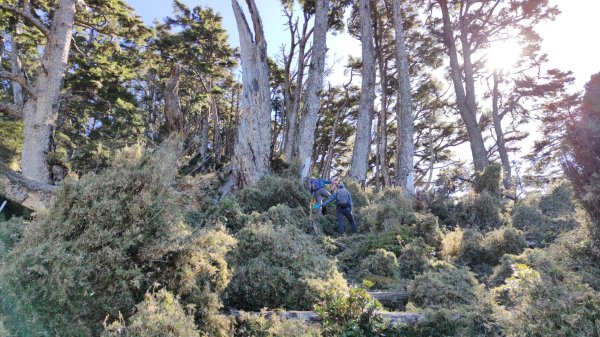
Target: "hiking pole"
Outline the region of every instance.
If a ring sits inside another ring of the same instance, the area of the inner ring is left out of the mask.
[[[5,200],[0,207],[0,213],[1,213],[3,209],[4,209],[7,203],[7,200]]]

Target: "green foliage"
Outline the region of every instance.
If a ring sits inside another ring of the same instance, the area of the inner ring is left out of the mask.
[[[97,335],[101,328],[100,323],[107,314],[116,317],[120,312],[127,318],[136,304],[142,300],[145,292],[157,283],[174,291],[189,303],[196,303],[204,309],[197,312],[197,318],[205,317],[202,312],[215,313],[219,307],[214,293],[224,288],[228,277],[224,255],[233,243],[233,239],[218,229],[209,229],[196,233],[182,221],[182,214],[169,190],[175,175],[176,152],[168,147],[152,152],[144,152],[135,146],[119,153],[111,167],[100,174],[87,174],[78,181],[65,181],[51,208],[30,224],[24,232],[22,241],[17,244],[6,259],[0,274],[3,307],[8,313],[7,328],[16,336],[34,335],[35,329],[51,335],[69,335],[86,336]],[[199,320],[200,327],[211,330],[211,322]]]
[[[410,242],[403,246],[399,257],[398,258],[399,270],[400,276],[405,278],[410,279],[426,270],[430,262],[430,258],[434,251],[431,247],[427,245],[421,240],[417,239],[417,240]]]
[[[291,208],[299,208],[308,209],[311,195],[296,181],[276,176],[265,176],[256,185],[245,188],[237,194],[237,198],[244,212],[264,212],[268,210],[272,207],[280,204],[284,204]]]
[[[157,294],[146,294],[144,301],[136,306],[136,313],[130,317],[129,322],[126,327],[120,322],[115,322],[107,326],[103,337],[117,337],[121,336],[134,337],[162,337],[166,336],[175,337],[199,337],[201,336],[194,323],[193,315],[186,313],[172,293],[161,289]]]
[[[344,247],[336,257],[340,260],[338,264],[341,271],[346,272],[350,277],[357,276],[358,269],[364,259],[375,253],[379,248],[392,253],[399,257],[405,241],[410,241],[410,233],[407,231],[404,232],[390,232],[378,234],[371,234],[347,237],[348,238],[341,238],[337,241]]]
[[[432,214],[427,214],[415,213],[415,221],[411,225],[411,230],[414,237],[418,238],[422,238],[424,242],[428,245],[437,249],[441,248],[441,243],[443,239],[443,234],[439,226],[438,218]]]
[[[368,278],[369,275],[373,275],[387,277],[393,277],[398,271],[399,266],[397,258],[395,254],[380,248],[375,251],[375,253],[371,254],[361,261],[359,269],[359,274],[364,278]]]
[[[517,254],[522,252],[526,247],[526,243],[524,237],[523,232],[512,227],[503,227],[483,234],[475,229],[465,229],[457,228],[452,232],[448,233],[442,243],[442,256],[449,261],[471,266],[484,265],[495,266],[504,254]]]
[[[487,191],[490,195],[495,196],[500,196],[501,191],[502,169],[501,164],[491,164],[485,168],[485,170],[476,177],[474,187],[475,192],[480,193]]]
[[[385,323],[382,318],[376,311],[381,309],[381,304],[369,296],[364,289],[351,287],[347,289],[340,289],[330,288],[325,294],[324,298],[319,304],[315,305],[315,310],[322,319],[322,331],[323,337],[336,337],[340,336],[357,337],[362,337],[379,336],[385,329]]]
[[[361,221],[361,225],[369,231],[373,232],[388,231],[398,231],[401,226],[415,223],[416,219],[413,202],[409,199],[405,197],[401,188],[387,189],[380,194],[375,196],[373,202],[362,211]],[[353,199],[354,202],[354,194]]]
[[[0,143],[0,162],[11,170],[18,171],[20,167],[19,163],[21,155],[23,128],[23,122],[0,118],[0,139],[2,140]]]
[[[504,214],[503,203],[499,196],[494,195],[487,190],[484,190],[477,195],[468,197],[465,203],[465,213],[466,211],[465,223],[472,227],[485,230],[498,228],[509,223],[509,218]]]
[[[525,203],[516,206],[512,217],[512,221],[515,227],[521,229],[525,232],[528,239],[536,241],[542,244],[552,243],[561,234],[573,229],[577,224],[575,208],[572,198],[572,191],[570,187],[567,183],[562,183],[551,190],[547,195],[543,195],[539,198],[532,198]]]
[[[273,315],[268,315],[264,313],[256,314],[242,312],[236,323],[234,337],[286,337],[290,336],[307,337],[321,337],[320,328],[316,325],[310,325],[300,321],[281,319]]]
[[[352,197],[353,207],[353,211],[360,211],[364,207],[369,206],[369,200],[365,191],[361,187],[359,183],[351,179],[347,179],[344,183],[345,188],[351,193]]]
[[[14,217],[6,221],[0,221],[0,262],[4,256],[9,253],[9,252],[15,244],[21,240],[22,234],[25,229],[27,223],[21,218]]]
[[[549,194],[540,196],[539,207],[543,214],[550,217],[557,217],[563,215],[575,213],[575,205],[573,201],[573,190],[569,183],[563,182],[553,187]]]
[[[419,307],[438,308],[445,308],[449,309],[464,305],[474,304],[477,299],[477,293],[479,285],[474,274],[465,268],[460,268],[450,267],[437,270],[428,271],[415,277],[409,288],[409,301],[414,305]]]
[[[281,307],[300,310],[310,308],[321,295],[328,285],[335,285],[344,289],[345,282],[335,267],[334,261],[330,261],[323,250],[312,237],[304,233],[301,229],[287,225],[275,226],[269,222],[260,222],[250,224],[237,233],[238,247],[230,256],[231,264],[235,270],[226,292],[227,304],[245,310],[256,310],[265,307],[274,308]]]

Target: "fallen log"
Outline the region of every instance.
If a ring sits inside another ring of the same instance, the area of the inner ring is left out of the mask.
[[[23,206],[33,211],[38,211],[46,209],[50,203],[52,198],[58,187],[56,186],[43,183],[27,178],[16,172],[0,166],[0,195],[7,199]]]
[[[398,291],[394,292],[377,291],[373,292],[368,292],[369,295],[380,302],[384,305],[391,305],[404,304],[408,301],[408,296],[407,292]]]
[[[319,315],[313,311],[286,311],[272,310],[274,311],[250,312],[246,312],[255,315],[265,315],[267,318],[272,317],[278,317],[283,319],[300,320],[309,323],[317,323],[321,322]],[[414,325],[425,317],[421,314],[417,313],[391,312],[382,311],[378,312],[389,325],[403,324]],[[228,314],[238,319],[242,316],[243,311],[235,309],[229,309]]]

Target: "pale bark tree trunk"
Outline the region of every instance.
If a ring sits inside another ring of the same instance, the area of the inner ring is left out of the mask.
[[[375,59],[373,41],[373,34],[370,5],[368,0],[360,0],[359,5],[362,51],[362,61],[363,65],[362,74],[361,94],[357,121],[355,141],[349,174],[349,176],[364,183],[366,179],[368,161],[370,146],[371,127],[375,94]]]
[[[50,173],[46,158],[47,154],[51,151],[51,139],[58,112],[61,91],[67,64],[76,10],[77,0],[59,0],[53,16],[51,26],[47,38],[47,42],[42,59],[42,68],[32,90],[35,96],[28,99],[23,107],[24,131],[24,136],[21,165],[23,173],[28,178],[47,183],[50,183]]]
[[[345,103],[344,106],[336,112],[336,115],[332,129],[332,133],[331,137],[327,151],[326,157],[324,161],[325,162],[323,172],[323,177],[326,179],[330,179],[332,162],[333,157],[333,153],[335,145],[335,141],[337,136],[337,131],[340,120],[343,112],[345,108]]]
[[[284,152],[285,158],[290,162],[294,156],[294,152],[297,146],[298,141],[303,138],[298,138],[298,123],[301,99],[303,86],[306,57],[306,48],[310,33],[308,30],[308,14],[305,14],[305,21],[303,25],[302,34],[298,43],[298,61],[296,77],[296,85],[293,92],[293,98],[288,99],[290,109],[287,111],[287,126],[285,139]],[[285,91],[292,93],[291,88],[290,74],[288,74],[288,81],[287,85],[290,87]],[[290,58],[293,58],[293,53],[290,53]],[[291,67],[287,69],[291,72]]]
[[[165,101],[165,109],[168,128],[170,133],[177,133],[181,134],[183,130],[183,118],[180,105],[179,94],[178,96],[181,68],[180,64],[176,63],[171,68],[170,76],[166,84]]]
[[[211,100],[212,108],[212,114],[211,114],[213,125],[213,150],[215,157],[215,163],[221,162],[222,150],[222,140],[220,130],[219,109],[218,111],[217,98],[212,96]]]
[[[498,71],[494,71],[493,76],[492,110],[492,115],[494,127],[496,135],[496,141],[502,164],[504,172],[503,184],[506,190],[511,190],[512,186],[511,171],[511,167],[505,142],[504,137],[504,133],[502,129],[501,120],[498,104],[499,96],[498,86],[499,82],[499,76],[497,72]]]
[[[35,211],[43,210],[47,208],[56,192],[58,187],[27,178],[22,175],[0,166],[0,195],[22,206]]]
[[[209,133],[209,117],[211,113],[212,108],[213,107],[209,106],[206,111],[203,112],[201,117],[200,124],[200,151],[201,163],[205,160],[208,151]]]
[[[237,0],[231,0],[239,32],[241,55],[243,91],[242,96],[242,112],[240,118],[236,143],[234,149],[234,158],[233,162],[236,172],[236,183],[238,187],[255,184],[261,177],[270,174],[271,146],[270,148],[271,114],[267,57],[267,45],[264,34],[261,19],[256,6],[253,0],[247,0],[248,5],[253,24],[254,36],[251,32],[242,10]]]
[[[396,180],[400,185],[406,194],[410,196],[414,195],[414,125],[412,109],[412,100],[409,75],[409,69],[407,53],[405,43],[405,38],[400,1],[393,1],[393,12],[396,41],[395,47],[396,51],[396,58],[398,66],[398,83],[397,132],[397,147],[396,166],[397,170],[396,175]]]
[[[476,117],[476,108],[474,90],[472,87],[474,82],[472,68],[469,56],[466,57],[467,63],[463,66],[471,68],[465,70],[465,81],[470,94],[466,95],[461,72],[461,68],[458,61],[458,55],[452,29],[452,24],[449,13],[447,0],[436,0],[442,9],[443,30],[444,40],[450,60],[451,76],[455,91],[458,109],[467,130],[473,159],[474,167],[476,171],[482,171],[489,163],[482,135]],[[469,49],[468,45],[463,47]]]
[[[387,187],[391,186],[391,181],[388,168],[387,153],[387,122],[388,94],[387,87],[388,83],[387,70],[387,62],[385,52],[383,45],[383,32],[386,28],[382,22],[380,22],[380,16],[375,12],[375,23],[376,27],[375,38],[375,46],[380,76],[381,98],[381,110],[379,118],[377,148],[379,165],[383,180],[383,186]]]
[[[323,85],[323,80],[327,49],[326,38],[328,26],[329,0],[317,0],[316,6],[312,53],[309,71],[305,96],[306,98],[305,111],[301,119],[297,144],[297,149],[294,157],[302,163],[312,163],[311,157],[315,141],[315,133],[319,107],[320,107],[320,95]],[[301,172],[309,172],[310,168],[302,166]]]
[[[10,56],[11,70],[12,74],[22,74],[22,69],[20,59],[18,55],[18,44],[16,40],[16,35],[20,32],[20,28],[21,24],[17,21],[15,25],[15,35],[8,33],[6,34],[9,40],[11,48]],[[18,107],[22,107],[24,103],[24,99],[22,87],[17,81],[12,81],[13,101]]]

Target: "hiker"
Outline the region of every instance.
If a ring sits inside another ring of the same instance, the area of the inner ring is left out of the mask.
[[[352,214],[352,198],[350,192],[344,187],[343,183],[339,183],[337,191],[332,195],[321,205],[315,205],[315,208],[323,207],[335,200],[337,205],[336,213],[338,224],[338,231],[340,235],[345,235],[345,219],[347,219],[350,223],[353,234],[358,232],[357,226]]]
[[[316,204],[320,206],[319,208],[314,207],[321,212],[322,203],[324,198],[329,198],[331,195],[325,187],[326,184],[332,184],[331,180],[324,179],[310,178],[310,193],[314,196],[316,200]]]

